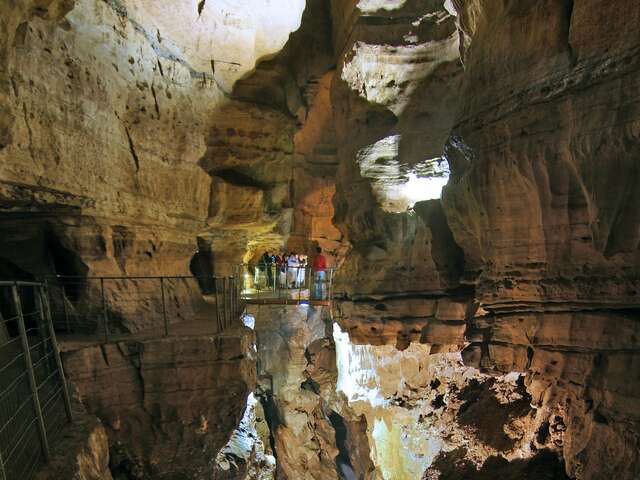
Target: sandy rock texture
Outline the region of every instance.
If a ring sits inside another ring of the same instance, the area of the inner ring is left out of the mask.
[[[391,344],[405,349],[411,340],[463,349],[464,363],[489,373],[528,372],[525,384],[541,422],[566,433],[562,448],[568,476],[584,479],[639,476],[637,368],[638,254],[638,123],[637,94],[640,9],[635,2],[553,1],[539,3],[463,0],[447,2],[334,2],[334,41],[344,47],[332,88],[340,157],[334,220],[352,246],[342,272],[344,300],[339,321],[356,343]],[[412,173],[436,174],[433,162],[429,171],[423,161],[445,156],[451,174],[441,200],[417,201],[409,213]],[[399,85],[412,86],[407,69],[395,69],[407,56],[405,47],[417,36],[426,45],[440,45],[425,63],[411,62],[437,97],[420,96],[421,88],[402,90]],[[454,452],[433,462],[452,479],[466,468]],[[453,302],[463,307],[445,323],[439,318],[436,306]],[[429,110],[428,115],[408,117],[406,105]],[[425,216],[425,207],[432,202],[439,220]],[[525,475],[537,470],[510,462]],[[428,339],[424,328],[435,328],[438,334]],[[429,19],[433,28],[415,33]],[[410,13],[428,14],[419,22]],[[388,55],[396,61],[391,66],[383,64]],[[492,473],[480,470],[478,479]],[[456,467],[446,471],[447,461]]]
[[[243,416],[248,395],[255,387],[255,362],[252,351],[253,334],[245,328],[214,336],[183,337],[93,346],[66,351],[63,356],[66,372],[88,413],[97,416],[105,426],[109,439],[111,471],[116,479],[152,478],[174,478],[177,474],[191,478],[211,478],[217,453],[227,442]]]
[[[272,165],[265,181],[278,187],[256,206],[253,189],[234,188],[239,181],[212,180],[211,171],[233,168],[223,161],[212,167],[208,152],[209,141],[214,135],[235,81],[252,70],[258,60],[282,49],[291,31],[299,28],[304,2],[297,0],[277,4],[284,11],[276,25],[270,19],[274,9],[264,2],[204,2],[201,7],[187,0],[164,6],[149,2],[70,0],[3,4],[0,85],[2,116],[0,132],[0,205],[10,216],[3,216],[2,229],[32,229],[42,231],[76,255],[84,269],[74,268],[64,274],[107,273],[189,273],[189,261],[197,249],[196,238],[211,228],[239,223],[232,210],[220,217],[221,199],[231,191],[242,207],[263,209],[252,218],[240,219],[252,229],[264,227],[263,217],[277,218],[289,189],[275,173],[291,171],[283,163]],[[232,133],[250,149],[275,148],[256,141],[256,137],[277,133],[271,142],[286,152],[294,134],[285,128],[289,121],[275,121],[268,117],[249,118],[247,127],[235,119]],[[39,274],[19,252],[3,250],[4,261],[26,274]],[[256,132],[257,125],[271,124],[272,131]],[[227,54],[236,60],[224,63]],[[246,252],[246,241],[237,249]],[[229,261],[238,261],[242,256],[234,255]],[[56,255],[48,248],[48,257]]]
[[[337,172],[334,221],[352,247],[346,258],[338,285],[348,300],[382,304],[387,300],[401,304],[405,299],[411,306],[425,303],[425,295],[431,297],[433,306],[450,292],[457,290],[456,302],[470,298],[460,289],[464,260],[463,252],[455,243],[439,200],[431,181],[442,183],[446,170],[442,146],[453,123],[462,68],[458,52],[458,35],[455,16],[440,2],[409,1],[391,4],[371,2],[336,2],[333,6],[335,19],[334,34],[340,47],[339,62],[332,89],[339,155],[341,159]],[[416,323],[413,336],[428,324],[427,318]],[[405,315],[412,318],[420,315],[408,306]],[[384,313],[371,317],[371,321],[379,323]],[[465,319],[462,315],[455,318],[460,322]]]
[[[467,363],[503,370],[531,371],[530,391],[538,406],[560,405],[566,427],[564,454],[568,473],[578,478],[636,478],[640,472],[637,450],[640,433],[636,408],[640,378],[635,374],[639,348],[636,341],[640,257],[638,248],[637,127],[640,119],[634,86],[640,78],[637,57],[640,40],[637,35],[624,36],[640,18],[640,6],[632,2],[546,2],[545,8],[511,2],[501,5],[490,2],[455,2],[462,36],[462,56],[465,67],[460,111],[446,149],[453,175],[442,196],[445,212],[456,241],[465,252],[465,272],[476,281],[476,297],[484,311],[473,320],[468,336],[473,343],[464,353]],[[534,27],[545,19],[546,30]]]
[[[325,312],[302,306],[253,306],[250,313],[255,319],[259,387],[257,391],[263,405],[277,462],[278,478],[314,479],[347,478],[398,480],[447,478],[448,473],[472,475],[491,472],[514,475],[523,470],[539,472],[542,478],[566,479],[560,454],[563,442],[564,425],[559,423],[556,409],[537,410],[531,406],[532,399],[525,386],[526,376],[521,374],[490,376],[463,364],[460,352],[438,353],[431,346],[415,342],[400,352],[394,345],[360,345],[351,342],[349,335],[330,321]]]
[[[96,417],[87,413],[85,408],[77,398],[73,398],[72,407],[74,423],[66,429],[65,434],[62,439],[51,446],[51,460],[35,473],[36,480],[56,480],[60,479],[81,480],[113,480],[109,466],[109,442],[105,427]]]
[[[327,311],[322,307],[317,309],[306,306],[252,306],[249,311],[255,320],[259,388],[257,394],[262,403],[272,439],[277,465],[277,478],[290,479],[340,479],[335,461],[340,452],[336,444],[336,434],[331,419],[332,410],[320,394],[322,388],[327,392],[335,392],[335,357],[329,355],[321,365],[319,360],[314,363],[316,369],[324,368],[312,376],[308,370],[312,353],[329,341],[326,320]]]

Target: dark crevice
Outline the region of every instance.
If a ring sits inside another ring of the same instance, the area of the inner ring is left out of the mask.
[[[128,141],[133,160],[135,165],[136,173],[140,171],[139,159],[137,155],[133,141],[128,128],[126,127],[125,126],[125,130],[127,137]]]
[[[577,58],[570,41],[572,16],[574,7],[574,0],[565,0],[564,5],[564,12],[565,26],[566,30],[564,33],[568,50],[569,59],[572,65],[575,65]]]
[[[256,179],[233,168],[226,168],[210,172],[211,177],[212,176],[218,177],[233,185],[241,187],[251,187],[265,190],[269,187],[264,183]]]
[[[317,395],[320,395],[320,385],[315,381],[311,378],[308,378],[300,384],[300,389],[310,391]]]
[[[153,83],[151,86],[151,90],[154,100],[155,111],[156,111],[158,118],[160,118],[160,111],[156,93]]]
[[[28,114],[27,110],[26,103],[22,103],[25,124],[27,128],[28,134],[28,148],[31,158],[36,159],[36,156],[34,155],[33,138],[33,132],[30,123],[28,119]]]
[[[198,13],[198,17],[200,17],[203,10],[205,6],[206,2],[206,0],[200,0],[198,3],[197,9]]]
[[[334,411],[329,414],[329,419],[335,431],[335,440],[339,453],[335,459],[336,466],[339,478],[346,480],[356,480],[356,477],[350,457],[347,443],[348,433],[347,428],[343,419],[339,414]]]
[[[269,436],[270,446],[277,463],[277,453],[276,444],[273,432],[277,431],[278,427],[283,424],[283,422],[278,411],[277,405],[274,399],[271,391],[257,391],[256,395],[262,405],[265,417],[265,420],[269,429]]]

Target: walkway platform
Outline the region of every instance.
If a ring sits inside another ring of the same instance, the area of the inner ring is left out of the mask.
[[[245,300],[246,304],[251,305],[300,305],[302,304],[314,306],[330,306],[330,300],[317,300],[282,298],[253,298]]]

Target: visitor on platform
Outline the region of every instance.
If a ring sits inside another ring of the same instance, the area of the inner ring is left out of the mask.
[[[317,253],[313,261],[314,281],[314,287],[313,298],[321,300],[325,300],[325,294],[324,287],[326,274],[327,262],[326,258],[322,253],[322,247],[317,247],[316,251]]]
[[[288,258],[285,252],[281,252],[276,259],[277,270],[278,280],[278,285],[281,289],[286,287],[286,278],[287,264]]]
[[[271,288],[273,284],[273,273],[272,269],[273,265],[273,258],[269,252],[264,252],[264,253],[260,260],[260,264],[261,270],[265,273],[266,285],[267,288]]]
[[[307,262],[307,256],[303,254],[298,254],[298,267],[297,276],[296,287],[299,288],[305,284],[305,277]]]
[[[298,267],[298,263],[297,256],[294,252],[290,252],[287,263],[287,284],[289,288],[295,288],[296,284]]]

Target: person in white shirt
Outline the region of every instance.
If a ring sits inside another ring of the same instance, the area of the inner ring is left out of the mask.
[[[298,261],[296,253],[291,252],[288,259],[287,264],[288,268],[287,275],[287,284],[289,288],[295,288],[296,284],[298,268]]]
[[[299,288],[304,285],[305,281],[306,270],[307,260],[307,256],[302,254],[298,255],[298,269],[297,276],[296,287]]]

